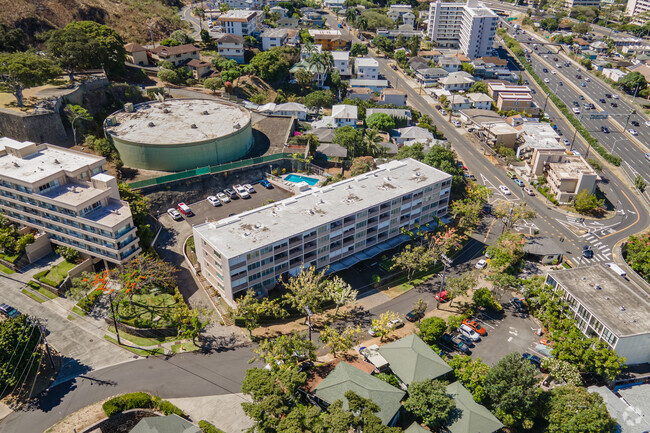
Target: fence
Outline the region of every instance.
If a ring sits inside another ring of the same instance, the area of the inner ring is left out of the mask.
[[[285,159],[292,159],[293,153],[278,153],[259,157],[222,164],[214,166],[208,166],[176,173],[155,178],[138,181],[129,184],[130,188],[137,189],[155,185],[159,185],[170,182],[208,174],[213,174],[244,167]]]

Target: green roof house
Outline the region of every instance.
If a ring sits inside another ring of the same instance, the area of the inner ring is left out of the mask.
[[[200,428],[175,414],[159,417],[151,417],[145,418],[138,422],[130,432],[131,433],[201,433]]]
[[[412,383],[428,379],[434,379],[442,376],[452,371],[451,367],[439,356],[421,339],[416,334],[411,334],[401,339],[383,346],[378,349],[379,353],[388,363],[391,370],[399,379],[403,383],[408,386]]]
[[[313,394],[327,406],[337,400],[341,400],[345,409],[349,406],[344,394],[348,391],[352,391],[363,398],[370,399],[379,406],[380,410],[377,414],[384,424],[391,426],[398,420],[401,402],[405,395],[403,391],[354,367],[346,362],[340,362],[327,377],[322,380],[314,390]]]
[[[431,433],[431,431],[426,429],[416,422],[413,422],[405,431],[404,429],[404,433]]]
[[[447,386],[447,393],[454,397],[456,408],[460,410],[460,416],[450,425],[447,428],[450,433],[492,433],[502,428],[503,424],[485,407],[475,402],[470,392],[458,382],[454,382]]]

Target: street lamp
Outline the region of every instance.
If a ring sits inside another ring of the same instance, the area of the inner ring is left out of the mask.
[[[546,97],[543,109],[542,108],[542,112],[546,113],[546,107],[549,97],[551,93],[549,92]],[[555,90],[556,95],[559,87],[559,83],[556,83]]]
[[[614,152],[615,147],[616,143],[620,141],[627,140],[627,137],[620,137],[620,138],[615,140],[612,146],[612,148],[610,152],[611,153],[613,154]]]

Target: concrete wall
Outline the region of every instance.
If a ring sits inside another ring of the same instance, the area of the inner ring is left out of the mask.
[[[61,117],[58,112],[51,112],[40,114],[27,114],[20,112],[0,108],[0,136],[6,136],[21,141],[30,141],[38,143],[43,143],[45,142],[58,145],[65,145],[67,142],[67,134],[63,125]]]
[[[25,253],[30,263],[32,263],[49,254],[53,251],[49,238],[49,235],[43,234],[36,238],[34,243],[27,245],[25,249]]]
[[[131,335],[137,336],[145,338],[149,338],[172,337],[178,335],[178,328],[138,328],[130,326],[120,322],[116,322],[118,323],[118,329]],[[107,317],[104,321],[110,325],[110,326],[114,326],[114,322],[112,318]]]

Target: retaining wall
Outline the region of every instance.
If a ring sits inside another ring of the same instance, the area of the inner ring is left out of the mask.
[[[118,323],[117,329],[131,335],[146,338],[158,338],[173,337],[178,335],[178,328],[138,328],[119,322]],[[114,326],[114,322],[112,318],[106,316],[105,320],[110,326]]]

